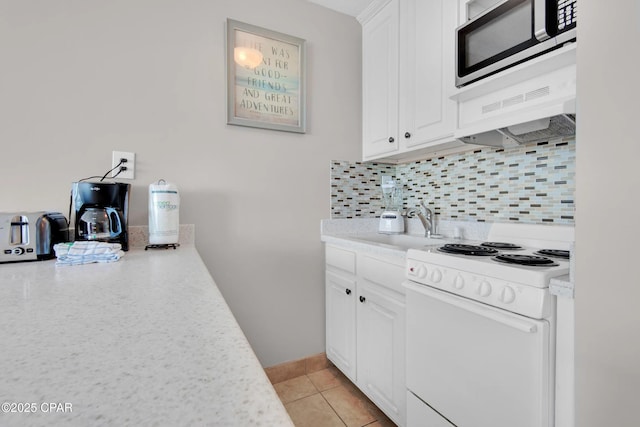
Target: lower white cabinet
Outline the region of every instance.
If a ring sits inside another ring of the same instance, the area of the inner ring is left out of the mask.
[[[351,381],[356,382],[356,307],[355,303],[356,297],[356,287],[355,278],[344,277],[327,270],[326,277],[326,355]]]
[[[326,347],[327,357],[371,399],[388,417],[401,426],[406,425],[405,337],[405,296],[401,284],[404,278],[404,261],[398,258],[371,255],[366,252],[354,251],[327,245],[326,250]],[[350,258],[354,260],[353,266],[343,261]]]
[[[405,308],[404,303],[364,284],[359,291],[359,298],[357,312],[357,384],[381,410],[399,425],[405,425],[406,414],[405,353]]]

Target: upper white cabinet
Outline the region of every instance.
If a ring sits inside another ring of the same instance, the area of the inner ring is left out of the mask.
[[[399,0],[391,0],[368,21],[363,26],[363,58],[362,62],[363,84],[363,160],[379,158],[391,153],[396,153],[399,149],[398,126],[398,106],[399,94],[398,90],[399,70]]]
[[[430,152],[450,149],[463,145],[453,137],[456,120],[456,102],[450,98],[454,87],[454,30],[458,22],[458,3],[450,0],[391,0],[373,3],[372,7],[378,6],[374,13],[369,9],[367,15],[360,17],[363,27],[363,160],[383,159],[393,161],[407,160]]]
[[[449,98],[454,87],[454,30],[457,20],[457,8],[455,3],[448,0],[410,0],[401,2],[401,15],[406,18],[400,23],[404,29],[401,33],[400,52],[401,56],[400,103],[400,129],[405,148],[429,146],[437,146],[442,142],[451,141],[455,124],[456,103]]]

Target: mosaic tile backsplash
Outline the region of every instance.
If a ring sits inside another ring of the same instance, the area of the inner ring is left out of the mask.
[[[403,185],[403,204],[406,209],[418,207],[421,199],[442,219],[473,221],[574,224],[575,156],[575,140],[553,143],[542,143],[507,149],[485,147],[471,151],[399,165],[337,161],[331,161],[331,218],[377,218],[384,209],[380,185],[382,175],[390,175]]]

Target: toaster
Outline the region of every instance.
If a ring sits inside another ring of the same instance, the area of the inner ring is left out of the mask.
[[[69,227],[65,216],[58,212],[41,212],[24,212],[0,213],[0,263],[42,260],[50,259],[55,257],[53,246],[57,243],[69,241]]]

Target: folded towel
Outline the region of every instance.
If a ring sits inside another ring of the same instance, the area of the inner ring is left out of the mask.
[[[118,261],[124,254],[119,243],[110,243],[95,241],[79,241],[75,242],[54,244],[54,249],[57,259],[56,265],[76,265],[100,262],[101,263]]]

